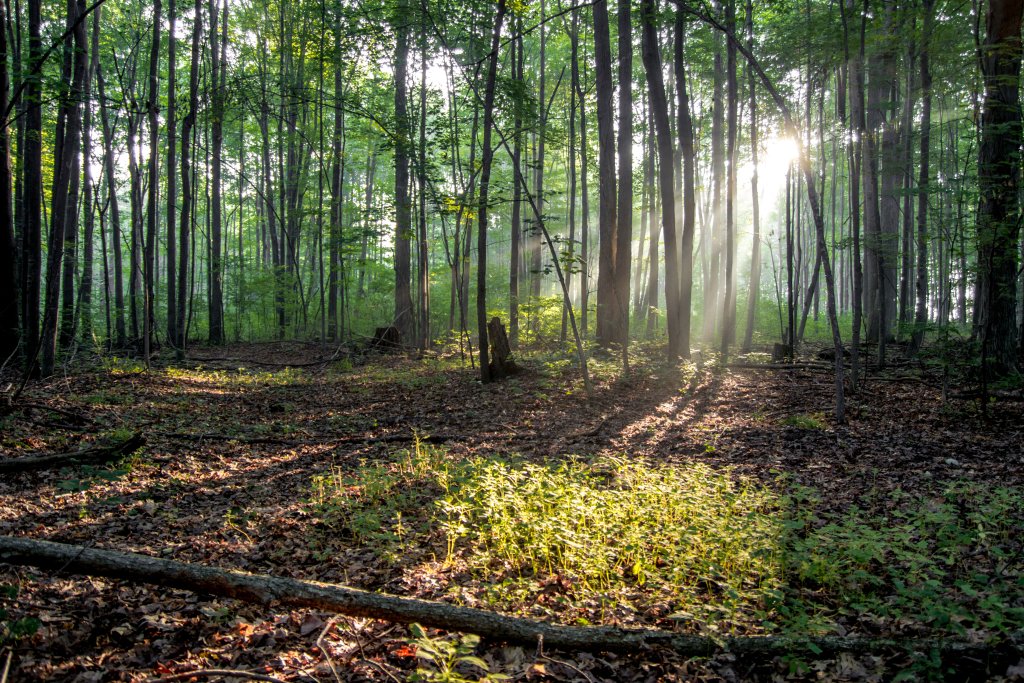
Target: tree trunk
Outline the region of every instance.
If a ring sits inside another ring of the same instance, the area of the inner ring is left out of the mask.
[[[186,316],[189,300],[188,291],[192,211],[193,198],[192,173],[190,154],[192,147],[193,131],[198,110],[198,81],[200,65],[200,50],[202,31],[202,0],[194,0],[194,17],[190,64],[189,91],[190,95],[188,112],[182,123],[181,153],[182,204],[179,227],[178,262],[178,283],[176,321],[176,327],[178,335],[176,346],[178,359],[183,359],[187,342],[187,320]]]
[[[756,315],[760,300],[761,262],[761,247],[758,181],[758,154],[757,103],[754,70],[748,66],[747,70],[748,78],[750,117],[750,136],[752,167],[751,189],[753,234],[750,279],[746,325],[741,351],[747,353],[751,350],[753,334],[756,326]],[[747,0],[745,17],[747,34],[747,49],[753,52],[754,46],[752,0]]]
[[[209,10],[210,18],[211,80],[212,85],[211,106],[212,167],[211,172],[212,195],[211,222],[210,296],[208,309],[209,321],[208,337],[211,344],[220,345],[225,341],[224,328],[222,242],[222,187],[221,182],[223,135],[224,97],[222,42],[218,35],[219,0],[210,0]],[[221,20],[224,30],[227,25],[227,10],[225,6]]]
[[[29,78],[25,88],[25,143],[22,151],[23,179],[22,186],[25,221],[22,237],[21,252],[23,261],[21,265],[22,343],[26,360],[26,373],[33,372],[39,350],[40,335],[41,244],[42,178],[41,161],[42,143],[41,79]],[[33,72],[41,69],[42,61],[41,26],[41,0],[28,0],[29,46],[28,69]]]
[[[629,302],[633,207],[633,173],[632,166],[633,132],[632,59],[633,43],[629,0],[620,0],[618,12],[618,80],[619,84],[618,151],[618,186],[614,272],[614,290],[617,309],[615,315],[616,327],[611,331],[613,340],[623,346],[623,357],[625,362],[629,336]]]
[[[409,195],[409,151],[411,139],[407,108],[408,23],[410,19],[409,0],[400,0],[395,18],[396,45],[394,73],[394,100],[396,123],[395,164],[395,295],[394,324],[400,331],[404,342],[412,341],[413,323],[413,307],[411,297],[411,203]],[[486,319],[481,329],[485,331]]]
[[[608,0],[597,0],[593,6],[593,15],[598,131],[599,175],[599,256],[597,292],[597,322],[596,339],[599,345],[606,347],[616,341],[616,333],[619,328],[619,303],[615,293],[615,268],[618,239],[617,233],[615,147],[613,89],[608,11]]]
[[[978,661],[991,658],[992,644],[970,644],[951,642],[874,640],[825,636],[795,641],[789,637],[756,636],[722,637],[689,636],[666,631],[606,627],[553,625],[528,619],[511,617],[484,610],[366,591],[332,584],[247,573],[110,550],[103,550],[34,539],[0,536],[0,561],[9,564],[106,577],[193,591],[268,606],[322,610],[358,617],[367,617],[481,635],[498,641],[576,651],[601,652],[634,652],[662,646],[686,657],[709,656],[722,649],[741,657],[774,657],[792,650],[797,643],[826,658],[842,652],[904,651],[907,647],[928,652],[939,646],[940,654]]]
[[[14,220],[12,213],[12,172],[10,158],[9,120],[7,116],[9,87],[7,21],[5,4],[0,3],[0,364],[5,364],[17,352],[20,334],[16,269],[17,259],[15,243]]]
[[[729,41],[727,48],[727,64],[726,68],[727,88],[726,149],[727,165],[726,192],[725,203],[726,207],[725,286],[723,301],[721,350],[723,362],[727,361],[729,346],[732,342],[735,334],[734,284],[733,280],[734,264],[735,225],[736,165],[737,161],[736,148],[738,117],[738,94],[736,52],[734,41]],[[725,22],[729,31],[735,32],[735,0],[727,0],[725,6]]]
[[[145,292],[143,353],[145,365],[149,369],[155,318],[155,247],[158,217],[159,163],[158,147],[159,139],[158,117],[159,109],[159,67],[161,15],[161,0],[155,0],[153,7],[153,28],[151,48],[147,109],[150,135],[149,163],[148,167],[149,177],[144,269]]]
[[[928,276],[928,203],[930,192],[930,172],[929,168],[931,124],[932,90],[932,80],[930,68],[930,42],[934,20],[934,0],[922,0],[923,22],[919,59],[920,63],[920,83],[922,104],[920,128],[920,162],[917,192],[918,206],[916,243],[916,303],[911,348],[912,354],[920,349],[923,343],[927,318]]]
[[[659,169],[659,184],[661,199],[662,227],[664,234],[666,260],[666,282],[665,286],[668,336],[668,355],[670,360],[675,360],[683,354],[679,315],[679,275],[676,256],[678,248],[676,230],[674,164],[667,100],[663,80],[660,50],[655,25],[657,8],[654,0],[643,0],[641,5],[642,23],[642,57],[648,81],[649,97],[657,138]]]
[[[493,151],[491,141],[494,124],[493,116],[495,99],[495,90],[500,43],[501,29],[506,10],[505,0],[499,0],[494,25],[487,65],[483,107],[484,117],[478,211],[478,241],[477,298],[478,348],[481,379],[485,384],[492,380],[489,363],[486,297],[487,231],[488,196],[493,156]]]
[[[696,155],[694,141],[694,131],[685,64],[685,25],[682,8],[676,8],[674,50],[676,85],[678,97],[677,122],[682,162],[682,201],[683,217],[680,250],[678,285],[679,292],[678,309],[678,351],[683,358],[690,358],[693,275],[693,253],[696,225]],[[666,244],[666,254],[670,253]]]
[[[1021,31],[1023,2],[1018,0],[990,3],[986,17],[986,38],[981,50],[981,67],[985,86],[978,165],[979,206],[977,217],[978,272],[977,276],[975,333],[981,341],[984,376],[999,377],[1012,372],[1017,365],[1016,290],[1020,206],[1018,193],[1020,181],[1019,152],[1022,130],[1019,96],[1021,61]]]
[[[167,101],[166,120],[167,142],[166,151],[166,168],[167,206],[165,219],[166,223],[166,281],[167,317],[166,326],[168,343],[174,346],[178,345],[179,337],[177,329],[177,292],[178,288],[176,266],[177,251],[175,219],[177,215],[177,164],[176,76],[176,0],[168,0],[168,20],[169,24],[168,39]]]
[[[68,41],[73,40],[74,50],[67,49],[65,59],[72,59],[71,78],[62,108],[61,117],[64,122],[64,137],[61,145],[58,136],[50,236],[47,246],[48,254],[46,297],[42,330],[42,351],[41,372],[44,377],[53,374],[56,358],[57,322],[61,267],[64,256],[64,245],[68,233],[77,234],[78,214],[78,174],[80,170],[81,120],[81,102],[86,70],[87,42],[85,22],[77,21],[79,14],[84,12],[84,2],[67,0],[67,27],[72,30]],[[73,326],[74,298],[65,304],[65,310],[70,306]]]

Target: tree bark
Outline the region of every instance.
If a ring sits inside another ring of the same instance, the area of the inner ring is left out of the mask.
[[[617,19],[618,29],[618,83],[619,87],[618,130],[618,184],[614,278],[613,284],[617,309],[615,315],[616,327],[612,332],[613,341],[623,346],[624,360],[629,338],[629,304],[633,208],[633,177],[632,160],[633,138],[632,55],[633,48],[630,0],[620,0]]]
[[[917,193],[918,205],[916,241],[916,280],[915,285],[916,301],[913,332],[911,342],[911,352],[914,353],[922,347],[927,321],[928,274],[928,207],[930,191],[930,148],[932,93],[932,78],[930,68],[930,42],[934,20],[934,0],[922,0],[923,24],[919,57],[920,65],[920,82],[922,105],[920,127],[920,163]]]
[[[5,364],[18,351],[20,331],[18,303],[19,294],[16,273],[17,256],[15,244],[14,217],[12,213],[12,172],[10,158],[9,120],[7,116],[9,86],[7,26],[6,7],[0,2],[0,364]]]
[[[493,152],[491,140],[494,126],[494,105],[501,30],[506,10],[505,0],[499,0],[495,19],[487,65],[483,106],[483,136],[481,150],[481,166],[478,202],[478,239],[477,299],[478,347],[481,380],[486,383],[492,380],[488,352],[488,326],[486,302],[487,240],[488,198]]]
[[[616,341],[616,332],[619,328],[618,302],[615,292],[615,270],[617,242],[615,139],[612,76],[608,0],[597,0],[593,6],[593,16],[598,129],[599,177],[599,254],[597,296],[597,319],[596,340],[599,345],[606,347]]]
[[[411,298],[411,201],[409,195],[409,148],[411,142],[407,108],[407,89],[409,0],[400,0],[395,18],[396,44],[394,74],[394,100],[396,123],[395,164],[395,295],[394,324],[400,331],[404,342],[411,341],[413,334],[413,306]],[[481,329],[485,330],[486,321]]]
[[[1019,221],[1020,149],[1022,127],[1019,94],[1021,62],[1021,31],[1023,2],[1018,0],[990,3],[986,17],[986,38],[981,50],[981,67],[985,86],[978,165],[979,206],[977,217],[978,272],[977,276],[975,333],[981,341],[984,376],[999,377],[1012,372],[1017,365],[1016,292]]]
[[[679,275],[676,255],[678,250],[676,229],[674,163],[667,100],[663,81],[661,56],[655,27],[656,9],[655,0],[643,0],[641,5],[642,23],[642,58],[647,76],[650,102],[656,130],[659,167],[659,181],[666,260],[666,281],[665,285],[668,335],[668,355],[670,360],[675,360],[684,354],[680,331],[679,308]]]

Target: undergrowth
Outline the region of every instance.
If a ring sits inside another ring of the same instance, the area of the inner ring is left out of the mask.
[[[325,525],[338,537],[375,547],[395,562],[432,551],[472,579],[455,591],[512,611],[537,610],[582,623],[612,615],[637,622],[668,617],[685,629],[713,633],[781,633],[795,635],[835,632],[999,636],[1024,629],[1024,564],[1019,530],[1024,524],[1024,491],[951,482],[940,495],[880,494],[863,501],[863,506],[839,511],[824,506],[813,491],[781,479],[774,488],[704,465],[652,465],[619,457],[542,464],[497,458],[458,461],[443,451],[418,442],[395,461],[366,463],[349,475],[338,471],[314,480],[312,501]]]

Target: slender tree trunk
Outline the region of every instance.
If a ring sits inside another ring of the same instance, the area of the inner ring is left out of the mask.
[[[589,149],[587,138],[586,100],[583,95],[583,84],[579,68],[579,59],[572,61],[572,77],[579,103],[580,129],[580,184],[581,206],[581,240],[580,263],[581,335],[585,338],[588,333],[589,311],[590,253],[590,210],[588,185]],[[573,12],[574,38],[578,44],[579,13],[577,9]]]
[[[978,272],[976,286],[976,308],[975,333],[981,341],[984,378],[1007,375],[1017,366],[1016,291],[1018,240],[1021,226],[1019,198],[1020,166],[1019,152],[1022,130],[1019,93],[1022,48],[1021,33],[1023,2],[1018,0],[990,3],[986,16],[986,38],[981,50],[981,66],[985,87],[978,166],[979,205],[977,219]]]
[[[753,168],[751,180],[752,218],[753,233],[751,265],[746,327],[741,349],[745,354],[751,350],[753,335],[756,325],[756,315],[760,300],[761,256],[760,215],[758,185],[759,174],[758,165],[758,154],[757,103],[754,70],[748,66],[747,70],[749,94],[751,159]],[[747,49],[752,52],[754,48],[754,44],[752,0],[747,0],[745,19],[747,35]]]
[[[513,182],[513,189],[511,215],[509,273],[509,342],[511,350],[517,350],[519,343],[520,271],[522,236],[522,222],[521,218],[522,206],[521,188],[519,182]],[[522,129],[522,108],[517,105],[514,109],[513,132],[513,151],[512,158],[513,168],[517,169],[521,167],[523,134]],[[514,58],[513,62],[514,76],[518,82],[523,82],[524,74],[524,64],[523,43],[521,31],[517,31],[517,35],[513,43]],[[571,105],[570,110],[570,165],[574,164],[572,148],[573,124],[576,110]],[[577,55],[577,40],[574,32],[571,38],[571,61],[575,74]],[[571,176],[570,202],[574,202],[575,188],[575,174],[570,170]],[[574,14],[573,24],[575,33],[576,18]]]
[[[686,351],[682,348],[679,314],[679,275],[676,255],[678,250],[676,230],[674,164],[667,100],[663,80],[660,50],[655,27],[656,7],[655,0],[642,0],[641,8],[642,22],[642,57],[648,82],[650,104],[654,120],[657,138],[662,217],[666,258],[666,299],[669,360],[676,360]]]
[[[177,292],[178,286],[176,265],[177,251],[175,219],[177,215],[177,156],[176,55],[177,42],[175,34],[177,21],[176,0],[168,0],[168,20],[169,24],[168,39],[167,103],[166,118],[167,144],[166,149],[166,176],[167,206],[165,219],[166,223],[166,262],[167,338],[170,345],[177,346],[179,339],[177,324]]]
[[[414,325],[410,282],[411,274],[411,201],[409,195],[409,152],[411,140],[407,108],[408,39],[410,15],[408,0],[400,0],[395,19],[396,43],[394,75],[394,100],[396,123],[395,166],[395,299],[394,322],[401,335],[403,342],[412,340]],[[486,334],[486,320],[482,333]]]
[[[693,253],[695,234],[696,192],[696,155],[694,141],[694,131],[685,64],[685,25],[682,7],[676,9],[675,24],[674,53],[677,91],[679,103],[677,112],[678,120],[677,124],[682,162],[682,206],[683,212],[682,233],[680,242],[681,256],[679,261],[678,346],[679,353],[685,358],[690,358],[691,336],[691,321],[693,278]],[[675,254],[675,250],[669,250],[666,241],[666,253]]]
[[[144,270],[145,294],[144,340],[143,345],[145,365],[149,368],[155,318],[155,247],[158,217],[159,163],[159,129],[158,125],[159,103],[159,67],[161,15],[161,0],[155,0],[153,7],[153,30],[151,47],[147,110],[148,114],[150,138],[149,178]]]
[[[12,174],[10,154],[9,120],[5,113],[8,107],[10,81],[8,67],[7,17],[5,4],[0,2],[0,364],[5,364],[16,354],[19,344],[20,330],[18,300],[17,261],[15,241],[14,218],[12,211]]]
[[[727,160],[726,197],[725,289],[723,301],[721,351],[723,361],[727,361],[729,348],[735,334],[734,284],[733,280],[735,231],[736,153],[738,94],[736,52],[734,41],[729,41],[727,48],[727,65],[726,69],[727,87],[726,154]],[[735,0],[727,0],[725,7],[727,29],[735,33]]]
[[[911,346],[912,353],[920,349],[923,343],[927,318],[928,278],[928,224],[930,185],[930,148],[932,93],[932,78],[930,68],[930,42],[934,21],[934,0],[922,0],[923,25],[919,58],[920,66],[920,83],[922,104],[920,128],[920,162],[917,192],[918,206],[916,241],[916,302],[914,324]]]
[[[481,154],[481,168],[478,209],[478,249],[477,294],[478,349],[481,380],[485,383],[492,379],[489,365],[486,298],[487,230],[488,196],[493,154],[491,139],[494,125],[493,116],[495,97],[495,89],[500,43],[501,29],[506,10],[505,0],[499,0],[495,20],[487,66],[483,108],[484,121]]]
[[[617,309],[615,313],[616,326],[611,332],[612,339],[623,346],[623,364],[628,364],[626,353],[629,337],[629,301],[633,208],[633,172],[632,167],[633,127],[632,66],[633,42],[629,0],[620,0],[618,14],[618,75],[619,85],[618,150],[618,187],[613,288]]]
[[[59,144],[53,196],[53,209],[48,250],[47,284],[42,333],[42,351],[41,372],[44,377],[53,374],[56,357],[58,303],[60,291],[60,278],[66,235],[70,232],[77,234],[78,212],[78,174],[80,170],[81,118],[81,103],[87,63],[87,42],[85,22],[77,21],[79,14],[84,12],[84,2],[67,1],[67,23],[75,49],[66,51],[65,58],[73,60],[71,79],[62,107],[62,118],[65,123],[63,144]],[[65,309],[71,308],[71,327],[74,321],[74,298],[65,303]]]
[[[222,73],[224,66],[222,62],[221,42],[218,38],[219,21],[223,22],[223,29],[227,26],[227,11],[225,7],[219,20],[219,0],[210,0],[209,10],[210,17],[211,79],[212,86],[211,103],[211,132],[212,154],[211,182],[212,186],[211,225],[210,295],[208,313],[209,317],[209,340],[211,344],[221,344],[225,341],[224,328],[222,242],[222,162],[224,103],[225,94]]]
[[[418,265],[419,323],[418,346],[421,351],[427,350],[431,345],[430,322],[429,254],[427,236],[426,196],[427,192],[427,145],[426,136],[427,114],[426,89],[427,54],[427,34],[426,17],[421,15],[420,38],[419,143],[418,148],[419,154],[417,174],[419,182],[418,251]]]
[[[42,207],[41,134],[42,115],[41,111],[42,79],[40,72],[42,59],[41,28],[41,0],[28,0],[29,46],[28,70],[37,76],[28,78],[24,93],[25,105],[25,140],[22,152],[24,225],[21,248],[22,260],[21,268],[22,340],[28,373],[34,372],[40,341],[40,316]]]
[[[193,178],[190,154],[192,147],[195,123],[198,110],[198,83],[200,64],[200,49],[202,34],[202,0],[194,0],[194,19],[191,50],[189,86],[190,95],[188,112],[183,121],[180,147],[181,157],[182,204],[179,227],[178,254],[178,265],[176,325],[178,336],[176,346],[179,359],[184,358],[185,349],[188,339],[187,311],[190,303],[188,294],[190,255],[190,244],[193,238],[192,232]]]
[[[340,251],[342,236],[342,207],[343,182],[342,171],[342,138],[345,124],[344,119],[344,86],[341,61],[342,54],[343,14],[341,3],[335,5],[336,15],[334,48],[335,52],[334,77],[334,123],[332,139],[332,155],[334,163],[332,170],[329,245],[328,306],[328,337],[331,341],[338,339],[340,268]],[[365,273],[365,252],[363,258],[364,264],[360,270],[359,291],[362,292]],[[371,188],[367,201],[368,205],[372,192]],[[375,162],[371,158],[371,165]]]
[[[598,131],[599,173],[599,258],[597,292],[597,326],[596,339],[599,345],[606,347],[617,340],[616,334],[619,329],[619,302],[616,296],[615,281],[616,250],[618,245],[616,199],[615,140],[613,97],[613,88],[608,11],[608,0],[597,0],[593,6],[593,13]]]

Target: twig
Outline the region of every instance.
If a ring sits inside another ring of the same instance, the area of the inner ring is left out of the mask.
[[[371,665],[386,675],[392,680],[396,683],[403,683],[382,665],[369,659],[360,659],[355,663],[362,663]]]
[[[7,683],[11,665],[13,654],[13,649],[8,649],[8,651],[5,663],[3,670],[2,675],[0,675],[0,683]]]
[[[323,655],[336,681],[341,683],[340,677],[334,665],[330,654],[324,646],[323,643],[324,638],[337,621],[339,617],[334,617],[330,618],[315,642],[317,646]]]
[[[217,669],[199,669],[188,672],[180,673],[165,677],[158,677],[149,679],[148,683],[152,683],[185,680],[195,677],[200,678],[218,676],[244,678],[251,680],[266,681],[272,683],[285,683],[280,679],[272,676],[241,670]]]
[[[560,660],[541,654],[539,658],[563,666],[572,670],[584,677],[589,683],[594,683],[594,679],[587,673],[569,662]]]

